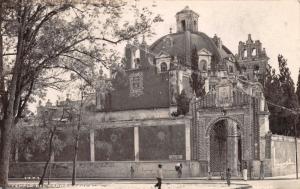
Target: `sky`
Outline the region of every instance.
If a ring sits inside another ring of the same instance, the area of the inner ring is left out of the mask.
[[[278,65],[277,58],[278,54],[282,54],[288,61],[288,66],[290,69],[293,79],[296,85],[300,64],[300,0],[248,0],[244,1],[238,0],[188,0],[128,0],[128,3],[135,3],[139,8],[148,7],[156,14],[160,14],[164,22],[156,24],[153,29],[157,35],[146,39],[147,43],[150,45],[161,37],[168,34],[171,27],[173,32],[176,32],[176,23],[175,14],[187,6],[194,11],[199,14],[198,27],[199,31],[203,32],[212,37],[216,34],[220,37],[224,45],[230,49],[233,54],[237,54],[238,45],[239,41],[246,41],[249,33],[252,35],[252,40],[260,40],[269,58],[269,63],[273,68],[278,69]],[[57,100],[57,96],[64,96],[55,91],[50,90],[47,96],[53,103]],[[124,52],[124,44],[115,47],[119,50],[122,55]],[[77,98],[76,94],[73,98]],[[126,13],[124,17],[126,20]],[[154,4],[157,6],[152,6]]]
[[[220,37],[224,45],[230,49],[236,55],[239,41],[246,41],[249,33],[253,40],[260,40],[269,58],[269,64],[277,70],[278,66],[277,58],[278,54],[282,54],[288,61],[288,65],[295,83],[296,83],[300,66],[300,0],[261,0],[263,1],[251,0],[242,1],[216,0],[212,1],[206,0],[172,0],[150,1],[140,0],[136,2],[138,6],[148,6],[155,1],[157,6],[152,9],[155,13],[161,14],[164,21],[154,29],[157,35],[148,40],[150,44],[160,37],[169,33],[171,26],[174,33],[176,30],[176,23],[175,14],[186,6],[193,10],[199,14],[198,27],[200,31],[205,33],[212,38],[216,34]]]

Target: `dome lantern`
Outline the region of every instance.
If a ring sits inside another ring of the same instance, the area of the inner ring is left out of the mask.
[[[199,15],[192,10],[187,6],[182,10],[180,11],[176,14],[177,30],[177,32],[183,32],[187,31],[194,32],[198,32],[198,21]]]

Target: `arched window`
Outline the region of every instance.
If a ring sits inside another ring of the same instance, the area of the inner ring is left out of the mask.
[[[207,71],[207,61],[206,60],[202,60],[201,59],[200,64],[202,68],[202,71]]]
[[[160,66],[161,68],[161,72],[163,72],[167,71],[167,65],[164,61],[163,64],[162,62]]]
[[[243,58],[246,58],[247,56],[247,50],[245,48],[243,51]]]
[[[132,69],[139,68],[140,64],[140,50],[138,49],[134,52],[133,56]]]
[[[185,20],[182,20],[181,22],[183,32],[184,31],[186,31],[186,24]]]
[[[256,56],[257,55],[257,51],[254,47],[254,49],[252,49],[252,56]]]
[[[233,66],[229,66],[229,73],[233,73]]]

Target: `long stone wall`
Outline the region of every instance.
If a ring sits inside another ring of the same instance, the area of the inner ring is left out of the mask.
[[[78,178],[131,178],[130,169],[131,165],[134,169],[134,178],[155,178],[156,174],[157,166],[159,163],[163,165],[163,173],[165,178],[176,178],[177,174],[175,168],[176,163],[182,163],[183,167],[183,177],[193,177],[200,176],[199,163],[195,161],[176,161],[172,162],[168,161],[148,161],[144,162],[124,161],[110,161],[106,162],[78,162],[77,165],[77,174],[76,172]],[[13,163],[10,165],[10,169],[9,178],[39,177],[42,175],[43,167],[45,163],[43,162],[24,162],[22,163]],[[48,173],[46,175],[47,179],[48,175],[52,178],[71,178],[72,174],[72,162],[54,162],[49,165]],[[51,175],[49,175],[50,171],[51,166]]]
[[[295,174],[296,172],[296,158],[295,142],[294,137],[283,136],[277,135],[272,135],[271,140],[271,159],[270,164],[271,162],[271,168],[272,176],[278,176],[282,175]],[[297,141],[298,151],[298,163],[299,165],[300,156],[300,140],[299,137]],[[300,172],[300,165],[297,170]]]
[[[183,176],[199,176],[201,172],[207,172],[200,167],[198,162],[191,162],[190,129],[190,118],[184,119],[158,119],[137,121],[119,122],[105,122],[109,125],[103,128],[96,123],[93,128],[86,129],[80,141],[78,161],[78,177],[86,178],[88,177],[103,178],[112,177],[117,178],[119,177],[124,178],[130,176],[130,166],[134,166],[136,177],[154,177],[158,163],[162,163],[166,170],[165,176],[171,178],[176,176],[175,167],[176,163],[181,162],[184,166],[184,171]],[[72,172],[72,163],[71,163],[73,151],[72,145],[64,145],[61,153],[53,155],[49,169],[53,177],[62,178],[70,177]],[[33,161],[29,159],[26,161],[21,161],[16,158],[10,164],[10,177],[40,177],[46,160],[38,161]],[[61,132],[62,145],[69,134],[62,130]]]

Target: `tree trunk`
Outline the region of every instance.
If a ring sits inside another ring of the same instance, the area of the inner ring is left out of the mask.
[[[79,137],[79,130],[77,130],[77,133],[75,139],[75,145],[74,152],[73,165],[72,180],[72,185],[75,185],[76,183],[76,165],[78,153],[78,149]]]
[[[22,73],[21,68],[21,57],[23,50],[23,46],[24,42],[23,38],[24,36],[25,20],[26,14],[21,14],[22,10],[18,9],[18,14],[21,18],[20,21],[20,25],[18,29],[18,34],[17,53],[13,71],[12,79],[9,87],[8,94],[9,98],[7,107],[5,110],[5,114],[2,127],[1,125],[1,134],[0,157],[0,186],[5,188],[8,184],[9,161],[10,155],[10,149],[12,134],[12,128],[14,124],[14,111],[15,113],[14,107],[18,105],[19,100],[17,98],[21,95],[17,94],[17,82]],[[1,8],[3,8],[3,4],[1,2]],[[24,12],[28,11],[24,7]]]
[[[83,90],[81,93],[81,97],[79,113],[78,118],[77,130],[75,138],[74,153],[73,164],[72,181],[72,185],[75,185],[76,183],[76,166],[78,153],[78,149],[80,133],[81,121],[83,102]]]
[[[3,187],[7,186],[8,185],[8,181],[9,163],[10,156],[11,138],[11,129],[12,119],[5,119],[3,124],[1,127],[1,143],[0,147],[1,151],[0,158],[1,156],[0,163],[0,186]]]
[[[39,182],[39,186],[43,186],[44,182],[44,180],[48,167],[49,163],[51,159],[51,156],[53,152],[53,138],[56,130],[56,126],[51,132],[49,144],[49,150],[48,159],[44,167],[43,173],[41,177]]]

